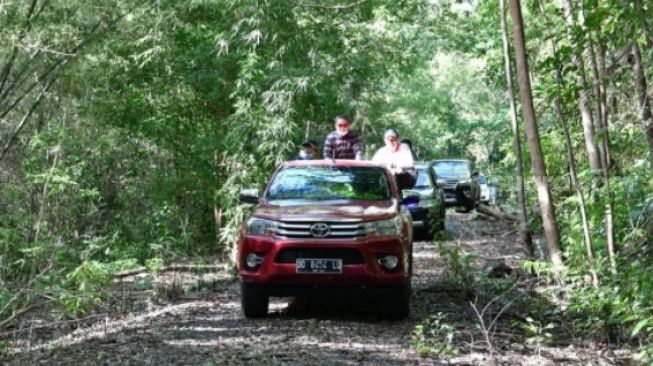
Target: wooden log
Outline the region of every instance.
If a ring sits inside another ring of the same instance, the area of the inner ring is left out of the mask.
[[[503,212],[497,208],[489,206],[482,204],[478,204],[476,210],[481,213],[501,220],[512,221],[514,222],[519,221],[517,217],[511,214]]]
[[[156,272],[162,273],[163,272],[168,272],[177,271],[184,272],[203,271],[220,270],[224,270],[228,268],[224,265],[182,265],[172,265],[161,268]],[[136,269],[123,272],[117,273],[112,276],[115,278],[120,278],[129,277],[145,273],[150,273],[151,271],[144,267],[140,267]]]

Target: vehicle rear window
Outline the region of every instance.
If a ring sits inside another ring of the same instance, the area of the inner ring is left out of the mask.
[[[414,187],[417,188],[429,188],[433,186],[433,184],[430,179],[429,172],[427,167],[422,168],[422,167],[418,168],[417,169],[417,178],[416,183]]]
[[[462,161],[436,161],[434,164],[434,168],[438,176],[455,177],[469,177],[471,173],[471,168],[468,162]]]
[[[479,179],[479,183],[482,184],[486,184],[486,180],[485,176],[481,175],[480,174],[478,181]]]
[[[391,198],[390,188],[384,169],[376,167],[343,167],[321,166],[299,166],[283,168],[274,176],[267,193],[267,199],[272,200],[386,200]]]

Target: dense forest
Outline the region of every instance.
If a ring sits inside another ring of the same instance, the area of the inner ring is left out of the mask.
[[[550,279],[551,293],[566,314],[578,320],[574,327],[593,337],[632,344],[644,360],[653,358],[653,240],[653,115],[651,104],[653,69],[653,4],[645,0],[269,0],[131,1],[127,0],[0,0],[0,327],[7,328],[36,306],[46,303],[73,318],[89,313],[106,297],[101,288],[118,272],[143,267],[153,271],[173,263],[232,263],[238,230],[249,209],[237,200],[240,189],[263,186],[277,164],[293,157],[305,137],[322,143],[337,114],[350,114],[369,158],[382,143],[383,130],[392,127],[411,140],[420,159],[467,158],[500,185],[503,209],[519,215],[524,245],[532,249],[533,257],[523,268]]]

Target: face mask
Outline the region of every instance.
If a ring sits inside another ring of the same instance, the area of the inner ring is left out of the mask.
[[[302,150],[301,152],[300,150],[299,156],[303,159],[311,159],[313,158],[313,154]]]

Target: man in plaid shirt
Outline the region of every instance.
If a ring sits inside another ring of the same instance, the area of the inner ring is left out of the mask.
[[[357,134],[349,130],[351,119],[345,115],[340,115],[335,118],[335,124],[336,130],[328,134],[325,140],[323,151],[323,159],[349,159],[362,160],[363,156],[363,145]]]

